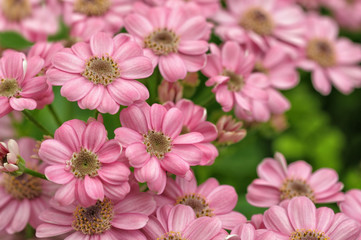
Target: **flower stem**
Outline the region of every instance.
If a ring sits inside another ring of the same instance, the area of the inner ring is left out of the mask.
[[[97,110],[95,110],[95,117],[94,115],[95,119],[96,121],[99,115],[99,111]]]
[[[24,115],[25,116],[35,125],[45,133],[46,135],[53,136],[45,127],[41,124],[26,110],[22,111],[22,112]]]
[[[52,105],[50,104],[46,106],[48,107],[48,108],[53,117],[58,125],[59,126],[63,125],[62,124],[62,123],[59,117],[55,111]]]
[[[45,175],[40,173],[27,168],[25,168],[24,173],[28,174],[32,176],[47,180],[48,180]]]

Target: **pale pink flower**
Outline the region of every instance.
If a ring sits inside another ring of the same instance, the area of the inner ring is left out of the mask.
[[[79,108],[86,109],[96,109],[100,112],[114,114],[119,110],[120,105],[130,105],[136,101],[145,101],[149,96],[148,89],[142,84],[134,79],[146,78],[152,74],[152,66],[150,60],[144,56],[142,48],[127,34],[120,34],[112,39],[107,33],[97,33],[91,37],[90,43],[80,42],[55,54],[52,61],[54,67],[47,71],[47,76],[50,83],[54,85],[58,85],[62,86],[61,91],[62,96],[66,97],[70,101],[78,101]]]
[[[195,16],[189,17],[183,9],[172,9],[164,7],[156,7],[149,9],[146,15],[136,14],[130,14],[125,19],[125,27],[128,32],[134,36],[144,49],[145,55],[151,59],[154,69],[158,64],[161,75],[168,81],[173,82],[186,77],[187,72],[196,72],[203,68],[206,62],[206,56],[205,54],[208,49],[208,44],[204,36],[209,33],[210,27],[203,16]]]
[[[207,216],[207,217],[218,218],[222,223],[222,228],[231,229],[240,224],[246,222],[247,219],[240,213],[233,211],[238,201],[238,196],[234,188],[228,185],[220,185],[218,181],[214,178],[209,179],[201,185],[197,186],[197,182],[195,178],[189,181],[188,181],[183,178],[176,177],[176,179],[168,178],[167,180],[167,184],[164,191],[161,195],[155,197],[158,206],[162,206],[168,204],[175,205],[180,204],[190,206],[193,210],[197,218]]]
[[[252,224],[248,223],[243,223],[233,228],[229,236],[226,237],[225,240],[277,240],[276,236],[272,231],[262,230],[256,230],[254,226]]]
[[[359,14],[361,11],[361,1],[359,0],[342,0],[344,1],[336,0],[324,0],[324,4],[328,7],[330,8],[338,23],[343,27],[345,27],[352,30],[359,30],[361,27],[361,15]]]
[[[220,50],[215,44],[211,44],[211,54],[207,56],[207,65],[202,69],[202,73],[210,78],[206,83],[207,86],[215,85],[212,91],[215,95],[217,102],[221,104],[223,111],[228,112],[234,108],[238,118],[247,118],[251,117],[257,121],[267,121],[270,117],[269,112],[263,105],[268,102],[268,97],[267,89],[270,84],[266,76],[261,73],[252,73],[255,62],[255,56],[249,52],[245,52],[236,42],[231,41],[227,41]]]
[[[274,159],[270,158],[266,158],[258,165],[257,172],[260,178],[255,180],[249,185],[246,197],[248,202],[254,206],[263,207],[270,207],[278,204],[282,201],[291,199],[298,196],[306,196],[316,203],[323,203],[338,202],[344,200],[344,197],[342,192],[343,184],[338,181],[338,174],[333,169],[323,168],[312,173],[312,167],[307,163],[303,161],[297,161],[288,165],[283,155],[279,153],[276,153]]]
[[[12,234],[22,231],[28,223],[35,228],[39,225],[40,221],[38,217],[43,210],[48,206],[48,203],[56,187],[54,183],[26,174],[16,177],[9,174],[0,174],[0,225],[0,231],[6,230],[7,233]],[[43,173],[44,172],[45,164],[31,157],[34,153],[33,151],[36,145],[35,139],[25,138],[18,139],[19,147],[17,150],[25,160],[27,168]]]
[[[117,140],[107,140],[107,132],[103,124],[97,121],[92,121],[87,124],[79,120],[75,119],[66,122],[59,128],[55,131],[54,138],[43,141],[39,150],[39,155],[42,160],[50,165],[45,170],[45,174],[49,180],[62,185],[56,193],[54,197],[61,205],[68,205],[77,200],[82,205],[86,207],[94,204],[99,200],[103,201],[105,195],[109,198],[118,200],[123,198],[130,190],[128,179],[130,172],[129,168],[124,164],[119,161],[122,149]]]
[[[243,125],[243,123],[232,118],[232,116],[223,115],[217,122],[218,135],[217,142],[217,143],[222,144],[231,144],[236,143],[240,141],[246,136],[247,132],[246,130],[241,128]]]
[[[131,166],[134,167],[135,178],[140,182],[147,182],[150,190],[155,191],[160,195],[163,191],[167,181],[166,172],[190,179],[193,175],[189,166],[200,165],[203,155],[201,150],[194,145],[201,142],[205,139],[201,133],[195,132],[180,135],[183,126],[184,118],[182,112],[177,108],[172,108],[168,110],[163,106],[158,104],[153,104],[151,107],[145,103],[139,106],[133,105],[121,111],[120,116],[122,127],[115,129],[116,138],[125,148],[125,154],[128,159]]]
[[[0,60],[0,105],[2,106],[0,110],[0,117],[5,115],[14,110],[18,111],[22,111],[25,109],[33,110],[34,109],[43,107],[41,102],[46,96],[46,91],[49,87],[46,81],[46,77],[37,75],[41,70],[45,62],[41,58],[36,56],[26,59],[25,55],[21,53],[13,51],[5,52],[4,55]]]
[[[184,119],[181,134],[186,134],[192,132],[197,132],[202,134],[205,139],[201,142],[194,145],[201,150],[203,154],[201,165],[212,165],[215,159],[218,155],[218,150],[211,142],[215,140],[218,136],[218,132],[216,127],[212,122],[206,121],[207,117],[206,109],[200,106],[195,104],[191,101],[186,99],[182,99],[176,103],[170,102],[166,103],[165,106],[168,109],[175,107],[182,111]]]
[[[277,235],[277,239],[282,240],[311,239],[316,239],[325,240],[329,239],[336,240],[356,240],[361,230],[357,222],[342,213],[334,213],[332,209],[326,207],[322,207],[317,209],[312,201],[306,197],[298,197],[291,200],[285,207],[277,206],[273,206],[264,213],[264,221],[267,229],[272,230]]]
[[[353,43],[348,38],[338,38],[338,26],[331,18],[319,16],[315,14],[308,15],[307,22],[306,21],[308,27],[307,36],[307,43],[305,47],[300,50],[302,55],[298,64],[302,68],[309,71],[312,71],[312,82],[315,89],[324,95],[328,95],[331,91],[332,84],[341,92],[345,94],[351,93],[355,87],[361,86],[361,69],[358,64],[361,60],[361,50],[360,46]]]
[[[15,140],[11,139],[6,143],[4,142],[0,142],[0,158],[1,162],[0,167],[0,171],[8,173],[13,172],[19,170],[19,166],[18,165],[20,160],[19,159],[20,155],[18,143]]]
[[[62,234],[67,236],[64,240],[76,240],[80,239],[97,240],[103,239],[116,240],[146,240],[146,237],[138,230],[145,226],[148,221],[148,216],[155,211],[156,205],[152,197],[146,193],[128,194],[124,199],[118,202],[114,202],[106,198],[99,200],[93,205],[86,208],[79,205],[74,204],[64,207],[52,202],[51,207],[43,212],[39,217],[44,223],[37,227],[36,232],[36,236],[40,238],[55,236]]]
[[[349,217],[355,220],[359,223],[361,228],[361,190],[357,189],[352,189],[345,194],[345,200],[339,203],[340,210]]]
[[[142,230],[145,235],[146,235],[148,240],[160,240],[177,239],[198,240],[205,239],[209,240],[213,240],[216,236],[221,230],[221,222],[217,218],[203,217],[197,218],[194,212],[191,207],[182,205],[170,206],[172,205],[165,205],[165,206],[158,208],[156,216],[150,216],[149,220],[147,224]]]

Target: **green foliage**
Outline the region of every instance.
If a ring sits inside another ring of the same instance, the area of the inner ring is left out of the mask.
[[[23,37],[23,36],[16,32],[8,31],[4,31],[6,32],[0,32],[0,48],[6,49],[10,49],[21,50],[25,49],[31,46],[32,46],[33,43],[30,42]]]

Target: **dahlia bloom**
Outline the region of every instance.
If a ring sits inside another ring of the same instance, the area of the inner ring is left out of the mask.
[[[125,154],[134,170],[135,178],[140,182],[147,182],[150,190],[158,192],[158,195],[162,193],[167,182],[166,171],[173,174],[190,179],[193,175],[189,166],[200,165],[203,155],[201,150],[195,146],[204,140],[203,134],[196,132],[192,132],[180,135],[183,126],[184,118],[182,112],[177,108],[172,108],[168,110],[163,106],[158,104],[153,104],[151,107],[145,103],[139,106],[133,105],[121,111],[120,116],[122,127],[115,129],[115,137],[125,148]]]
[[[259,73],[252,73],[255,62],[255,56],[249,52],[245,53],[237,43],[232,41],[227,41],[220,50],[215,44],[211,44],[211,54],[207,56],[207,65],[202,69],[202,73],[210,78],[206,83],[207,86],[215,85],[212,91],[215,95],[217,102],[221,104],[223,111],[230,112],[234,106],[237,117],[242,118],[247,117],[247,115],[251,115],[256,121],[267,121],[270,116],[264,107],[264,103],[268,102],[268,93],[266,91],[270,84],[265,74]]]
[[[182,111],[184,118],[181,134],[184,134],[192,132],[197,132],[203,134],[204,140],[200,143],[194,145],[201,150],[203,154],[201,165],[212,165],[215,159],[218,155],[218,150],[211,142],[215,140],[218,134],[216,126],[212,123],[206,120],[207,116],[206,109],[200,106],[196,105],[190,100],[182,99],[176,103],[170,102],[166,103],[165,106],[168,109],[175,107]]]
[[[97,33],[91,37],[90,43],[80,42],[55,54],[52,61],[53,67],[47,71],[47,76],[50,83],[54,85],[61,85],[61,95],[65,97],[70,101],[78,101],[79,108],[86,109],[96,109],[100,112],[114,114],[119,110],[120,105],[130,105],[136,101],[144,101],[149,97],[149,93],[146,87],[134,79],[145,78],[152,74],[152,65],[148,58],[143,56],[143,52],[140,46],[127,34],[120,34],[112,39],[107,33]]]
[[[243,125],[243,123],[232,118],[232,116],[223,115],[217,122],[218,135],[217,142],[217,143],[222,144],[229,144],[236,143],[240,141],[246,136],[247,132],[246,130],[241,128]]]
[[[342,212],[349,217],[357,221],[360,225],[361,227],[361,200],[360,202],[361,196],[361,190],[355,189],[348,191],[345,195],[345,200],[339,203],[339,206]]]
[[[138,42],[143,45],[145,55],[151,59],[154,69],[158,64],[161,75],[168,81],[173,82],[186,77],[187,72],[196,72],[203,68],[206,62],[206,56],[205,54],[208,49],[207,39],[203,38],[210,31],[210,27],[203,16],[187,16],[185,10],[181,9],[172,9],[164,7],[155,7],[150,9],[145,16],[137,13],[128,15],[125,19],[125,27],[128,32],[135,37]]]
[[[9,51],[3,54],[5,55],[0,60],[0,105],[2,106],[0,110],[0,117],[2,117],[14,110],[18,111],[22,111],[25,109],[33,110],[34,109],[43,107],[40,100],[43,100],[46,95],[46,91],[49,87],[46,81],[46,77],[37,75],[42,69],[44,62],[41,58],[36,56],[26,59],[25,55],[21,53],[13,51]]]
[[[306,47],[302,48],[301,51],[302,56],[298,64],[301,68],[312,72],[312,82],[315,89],[324,95],[328,95],[331,91],[331,86],[333,85],[341,92],[345,94],[351,93],[354,88],[361,86],[361,69],[358,64],[361,60],[361,50],[360,46],[353,43],[348,39],[344,38],[338,38],[338,26],[331,18],[314,15],[310,15],[307,20],[308,31],[307,32],[307,42]]]
[[[338,202],[344,200],[344,197],[342,192],[343,184],[338,181],[338,175],[333,169],[323,168],[312,173],[312,167],[307,163],[303,161],[297,161],[288,165],[283,155],[279,153],[276,153],[274,159],[270,158],[266,158],[258,165],[257,172],[260,178],[255,180],[249,185],[246,197],[248,202],[254,206],[263,207],[270,207],[279,204],[281,201],[300,196],[305,196],[312,200],[315,203],[325,203]]]
[[[63,234],[67,236],[64,240],[80,239],[97,240],[101,239],[118,240],[126,240],[130,239],[139,240],[146,240],[146,237],[138,230],[145,226],[148,221],[148,216],[155,211],[156,205],[151,195],[144,193],[128,194],[124,199],[118,202],[114,202],[107,198],[98,201],[93,205],[86,208],[79,205],[72,204],[66,207],[58,205],[54,202],[51,203],[51,207],[43,212],[39,217],[43,222],[36,230],[36,236],[40,238],[56,236]]]
[[[252,224],[248,223],[243,223],[233,228],[229,236],[226,237],[225,240],[278,240],[275,235],[272,231],[262,230],[256,230],[254,226]]]
[[[194,212],[191,207],[182,205],[170,206],[172,205],[166,205],[157,209],[156,216],[150,216],[147,224],[142,230],[146,236],[148,240],[163,240],[176,239],[199,240],[213,240],[216,236],[221,230],[221,222],[216,218],[203,217],[197,218]]]
[[[197,218],[206,216],[219,219],[222,223],[222,228],[231,229],[240,224],[246,222],[247,219],[240,213],[233,211],[238,201],[238,196],[234,188],[228,185],[220,185],[216,179],[212,178],[209,179],[198,187],[195,177],[192,180],[188,181],[183,178],[176,177],[176,179],[168,178],[167,180],[167,184],[162,195],[156,196],[155,199],[158,206],[163,206],[167,204],[174,205],[182,204],[183,205],[190,206],[193,210]]]
[[[276,235],[279,240],[317,239],[324,240],[330,239],[345,240],[355,240],[361,231],[361,230],[357,222],[342,213],[334,213],[332,209],[326,207],[316,208],[313,202],[308,197],[298,197],[291,200],[288,205],[284,208],[280,206],[273,206],[264,213],[264,221],[268,230],[272,230]]]
[[[17,177],[9,174],[0,174],[0,223],[0,233],[3,229],[9,234],[22,231],[28,223],[35,228],[39,225],[40,221],[38,217],[42,211],[46,208],[51,197],[54,192],[56,186],[51,182],[26,174]],[[18,140],[19,146],[17,150],[24,159],[25,159],[27,168],[43,173],[44,171],[45,164],[31,157],[34,153],[33,151],[36,145],[36,141],[29,138],[23,138]]]
[[[45,175],[49,180],[62,185],[56,193],[54,197],[61,205],[68,205],[72,203],[76,200],[83,206],[87,207],[95,204],[98,200],[103,201],[105,195],[112,200],[114,199],[118,200],[123,198],[130,190],[128,179],[130,172],[129,168],[124,164],[118,161],[120,157],[122,149],[117,140],[108,140],[106,130],[103,124],[97,121],[92,121],[87,124],[79,120],[75,119],[66,122],[59,128],[55,132],[54,139],[48,139],[42,142],[39,151],[40,158],[49,165],[45,170]]]

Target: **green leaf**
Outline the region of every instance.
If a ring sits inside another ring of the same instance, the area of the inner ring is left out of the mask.
[[[1,48],[10,49],[21,50],[29,47],[32,46],[33,43],[32,43],[27,40],[21,35],[18,33],[10,31],[5,31],[7,32],[0,32],[0,46]]]

